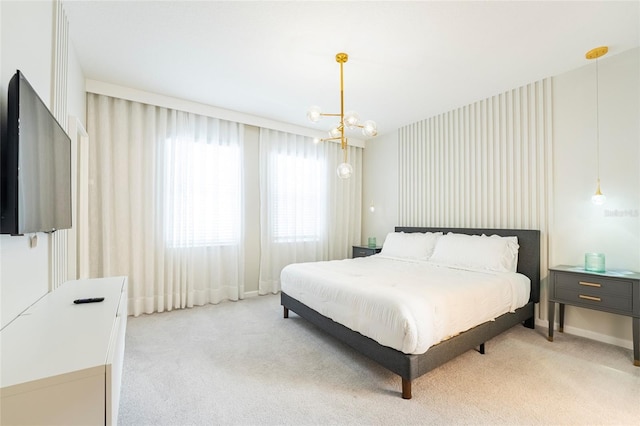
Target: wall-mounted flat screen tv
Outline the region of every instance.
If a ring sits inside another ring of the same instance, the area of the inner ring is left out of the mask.
[[[39,232],[51,232],[72,227],[71,181],[71,140],[22,73],[18,70],[9,82],[8,90],[6,126],[3,130],[0,154],[0,233],[18,235]]]

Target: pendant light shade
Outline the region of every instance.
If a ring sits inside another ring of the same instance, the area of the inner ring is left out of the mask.
[[[600,205],[604,204],[606,200],[606,196],[602,194],[600,187],[600,182],[598,178],[597,188],[595,193],[591,198],[592,203],[596,205]]]

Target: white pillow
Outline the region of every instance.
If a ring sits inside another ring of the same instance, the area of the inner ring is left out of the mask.
[[[381,252],[384,256],[422,260],[428,260],[432,254],[437,240],[443,233],[433,233],[429,232],[425,233],[415,232],[416,233],[391,232],[386,237]]]
[[[517,266],[519,245],[515,236],[503,237],[497,235],[485,236],[449,233],[439,238],[430,261],[447,266],[484,271],[509,272],[516,272]]]

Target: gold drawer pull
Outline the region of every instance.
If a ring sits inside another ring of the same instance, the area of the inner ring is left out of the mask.
[[[579,284],[585,286],[593,287],[597,287],[600,288],[601,286],[601,284],[597,283],[593,283],[580,281]]]
[[[601,298],[600,297],[596,297],[579,294],[579,298],[588,300],[600,302],[601,300]]]

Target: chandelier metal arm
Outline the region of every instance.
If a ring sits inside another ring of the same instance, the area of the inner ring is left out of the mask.
[[[341,137],[336,137],[332,138],[328,138],[320,139],[319,140],[318,142],[335,141],[341,140]]]

